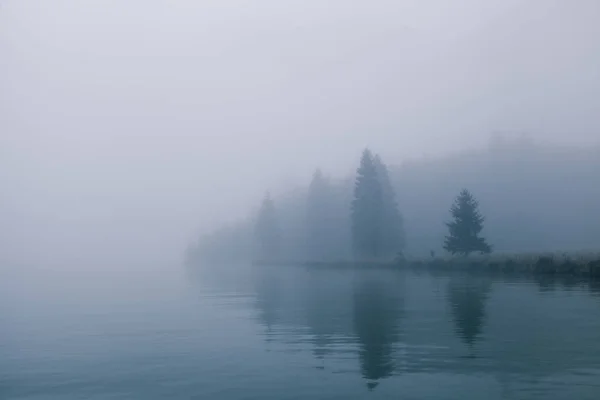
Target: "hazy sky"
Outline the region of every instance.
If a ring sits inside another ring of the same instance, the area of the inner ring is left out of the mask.
[[[541,141],[599,143],[600,131],[600,2],[596,0],[252,0],[0,0],[0,237],[3,254],[25,256],[29,260],[85,260],[97,254],[127,254],[183,247],[197,230],[245,214],[267,187],[277,190],[304,182],[317,165],[339,176],[352,169],[362,147],[370,146],[391,163],[401,163],[403,159],[483,146],[494,131],[524,132]]]

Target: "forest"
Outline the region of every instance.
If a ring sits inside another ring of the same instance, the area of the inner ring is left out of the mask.
[[[266,195],[256,212],[235,224],[223,227],[199,238],[190,248],[188,256],[194,259],[227,262],[243,261],[330,262],[349,260],[393,259],[397,256],[419,258],[455,253],[519,253],[566,252],[577,253],[597,251],[600,245],[600,149],[538,144],[526,139],[499,139],[490,142],[487,148],[459,153],[436,159],[423,159],[385,164],[380,156],[366,149],[361,156],[356,175],[334,179],[317,168],[307,186],[277,198]],[[473,198],[471,222],[476,229],[475,243],[464,252],[452,243],[452,226],[457,220],[456,206],[465,193]]]

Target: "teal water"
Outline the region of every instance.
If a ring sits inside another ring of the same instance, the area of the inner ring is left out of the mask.
[[[116,269],[92,272],[29,271],[2,275],[0,281],[0,399],[343,399],[600,399],[600,286],[588,282],[447,274],[437,275],[386,270],[355,271],[309,270],[300,267],[264,268],[215,267],[211,269],[187,270],[176,268],[133,273]]]

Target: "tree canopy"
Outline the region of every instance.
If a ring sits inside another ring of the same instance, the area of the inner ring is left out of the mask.
[[[490,253],[492,249],[485,239],[479,235],[483,228],[484,218],[479,211],[479,204],[473,195],[468,190],[463,189],[456,199],[450,210],[453,220],[446,223],[449,230],[449,235],[445,237],[444,248],[452,254],[468,255],[473,252]]]
[[[402,217],[398,209],[394,190],[391,184],[387,168],[378,155],[374,155],[366,148],[363,152],[356,176],[354,191],[354,198],[352,202],[351,211],[353,248],[355,257],[362,259],[390,259],[397,255],[403,248],[405,243]]]

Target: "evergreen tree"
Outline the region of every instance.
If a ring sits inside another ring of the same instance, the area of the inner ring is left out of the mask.
[[[332,190],[329,182],[323,175],[321,170],[317,169],[314,174],[308,190],[307,201],[307,218],[306,223],[307,245],[307,259],[314,261],[322,261],[328,258],[332,252],[332,238],[334,234],[332,223]]]
[[[405,248],[405,236],[402,216],[398,208],[395,192],[391,183],[387,167],[382,161],[380,157],[376,154],[374,161],[376,168],[382,191],[383,207],[384,219],[383,217],[382,248],[382,252],[385,257],[394,257]]]
[[[278,257],[280,249],[280,232],[275,205],[269,193],[267,193],[263,201],[257,217],[255,228],[255,238],[257,247],[256,251],[259,261],[272,261]]]
[[[363,152],[356,178],[354,192],[354,198],[351,205],[352,237],[352,246],[355,257],[362,259],[374,259],[382,256],[383,229],[382,229],[384,217],[383,206],[383,196],[381,184],[378,178],[377,170],[372,153],[367,148]]]
[[[491,247],[479,234],[483,227],[484,218],[480,213],[478,209],[478,202],[468,190],[463,189],[455,201],[450,210],[454,221],[446,223],[449,230],[449,234],[445,239],[444,249],[453,254],[469,255],[472,252],[491,253]]]

